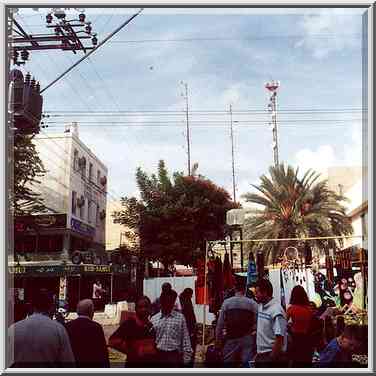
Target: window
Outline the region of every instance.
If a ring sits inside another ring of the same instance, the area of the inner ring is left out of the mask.
[[[92,182],[93,180],[93,165],[91,162],[89,165],[89,181]]]
[[[94,202],[93,202],[89,200],[88,201],[88,222],[91,223],[94,219],[93,211],[94,207]]]
[[[100,222],[100,209],[99,204],[97,204],[96,211],[96,223],[97,227]]]
[[[77,192],[73,191],[72,192],[72,214],[75,215],[76,215],[77,207]]]
[[[86,158],[84,157],[82,157],[81,162],[81,172],[82,178],[86,178]]]
[[[90,224],[91,222],[91,213],[90,208],[91,210],[91,203],[89,199],[88,202],[88,209],[87,214],[88,212],[87,216],[87,220]]]
[[[84,219],[85,211],[85,205],[86,201],[87,200],[83,199],[83,202],[81,206],[80,207],[80,218],[83,219]]]
[[[97,172],[97,184],[99,187],[100,183],[100,174],[101,176],[99,169]]]
[[[74,153],[74,158],[73,163],[74,171],[78,171],[79,167],[78,162],[79,157],[78,159],[78,152],[75,148]]]

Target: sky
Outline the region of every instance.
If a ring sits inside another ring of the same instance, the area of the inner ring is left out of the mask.
[[[362,164],[362,16],[364,9],[246,9],[169,10],[147,8],[129,24],[73,70],[43,93],[45,112],[51,115],[44,133],[51,135],[64,130],[64,123],[78,121],[80,138],[108,168],[108,200],[115,200],[120,197],[137,195],[135,176],[136,168],[140,167],[149,173],[156,172],[159,159],[164,159],[169,171],[187,171],[187,155],[184,83],[188,84],[188,99],[191,146],[191,162],[199,164],[198,172],[232,193],[232,169],[229,106],[233,109],[234,152],[237,198],[253,189],[251,184],[258,184],[259,178],[273,163],[271,117],[267,110],[270,94],[263,85],[272,79],[281,81],[277,98],[279,160],[304,170],[311,168],[320,170],[335,166],[354,166]],[[42,89],[84,54],[65,51],[32,51],[30,60],[21,70],[30,72],[40,81]],[[86,9],[85,13],[100,43],[138,9],[108,9]],[[20,9],[14,17],[28,33],[46,33],[45,18],[48,8],[36,10]],[[77,17],[78,11],[70,9],[67,14]]]

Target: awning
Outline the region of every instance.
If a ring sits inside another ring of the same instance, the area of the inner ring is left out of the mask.
[[[8,272],[16,276],[52,276],[77,275],[110,274],[130,274],[130,267],[127,265],[122,266],[118,265],[22,265],[18,266],[8,266]]]

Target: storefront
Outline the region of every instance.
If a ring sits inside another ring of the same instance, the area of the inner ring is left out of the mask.
[[[93,285],[96,280],[100,280],[104,289],[106,290],[105,299],[106,303],[111,301],[114,302],[120,300],[131,286],[131,266],[101,265],[46,265],[42,266],[30,265],[25,266],[9,266],[10,277],[13,277],[13,293],[16,295],[14,299],[16,305],[31,303],[33,294],[37,289],[44,288],[48,289],[59,300],[63,300],[67,303],[68,311],[75,311],[78,301],[85,298],[92,298],[93,289]]]

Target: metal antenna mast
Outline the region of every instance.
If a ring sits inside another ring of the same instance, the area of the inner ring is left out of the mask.
[[[188,92],[188,84],[181,81],[181,84],[184,85],[185,91],[184,97],[186,102],[186,129],[187,149],[187,153],[188,159],[187,163],[188,171],[188,176],[192,175],[191,174],[191,165],[190,146],[190,137],[189,118],[189,111]]]
[[[234,152],[234,141],[233,126],[232,109],[232,105],[230,105],[230,122],[231,140],[232,159],[232,171],[233,189],[233,201],[236,202],[236,188],[235,171]]]
[[[280,86],[280,82],[273,80],[266,83],[264,87],[272,93],[270,98],[270,102],[268,105],[268,109],[271,114],[271,122],[273,134],[273,150],[274,164],[276,167],[279,163],[278,139],[278,130],[276,114],[277,108],[276,98],[277,96],[277,91]]]

